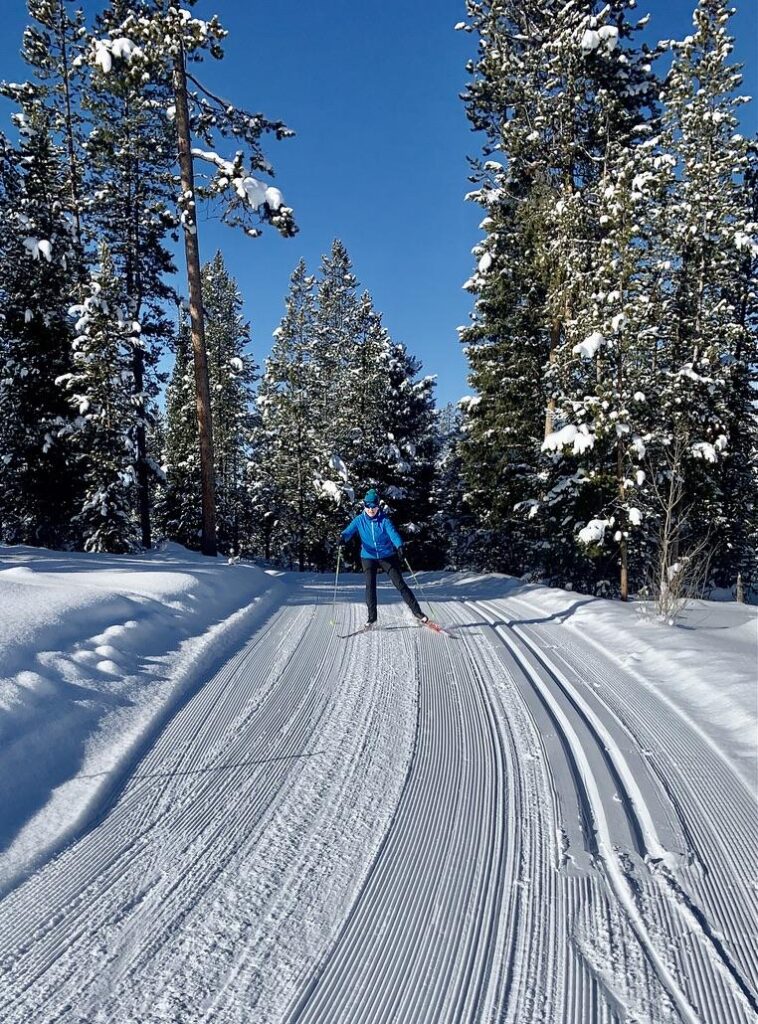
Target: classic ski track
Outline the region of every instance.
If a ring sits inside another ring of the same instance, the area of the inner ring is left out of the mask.
[[[674,872],[663,864],[657,867],[647,848],[644,852],[652,869],[647,878],[642,877],[643,891],[638,895],[631,889],[632,902],[623,899],[625,894],[614,885],[617,894],[636,918],[643,902],[649,921],[639,919],[635,930],[649,953],[662,981],[683,1015],[690,1013],[685,1019],[719,1020],[719,1024],[754,1019],[756,1007],[755,995],[705,920],[705,915],[684,898]],[[574,705],[577,700],[586,708],[584,701],[554,661],[527,636],[523,628],[511,625],[509,629],[544,666],[557,687],[562,688]],[[647,820],[647,826],[641,826],[641,833],[649,837],[651,820],[645,809],[642,793],[637,788],[633,799],[629,792],[623,802],[626,812]],[[611,761],[623,761],[623,756],[604,728],[598,730],[593,723],[597,744],[611,743],[608,751]],[[477,602],[478,606],[500,617],[515,598],[491,602]],[[684,943],[676,936],[695,932],[701,941],[683,954]],[[658,949],[671,944],[673,949],[673,974],[665,962],[666,951],[659,956]],[[735,900],[727,888],[719,890],[720,905],[729,908]],[[614,775],[616,782],[630,779],[632,774],[622,769]],[[734,925],[737,920],[737,934],[742,930],[741,914],[734,914],[729,923]],[[629,877],[622,863],[621,872],[615,872],[615,883]],[[608,707],[610,716],[628,732],[628,726]],[[750,945],[750,927],[742,931],[745,945]],[[692,978],[692,996],[686,989],[686,981]],[[694,795],[687,808],[699,805]],[[653,832],[653,844],[662,846]],[[681,987],[675,979],[680,978],[685,982]],[[498,625],[498,631],[503,635],[504,627]],[[609,864],[604,852],[603,863]]]
[[[124,870],[128,870],[130,865],[123,863],[123,853],[130,852],[152,832],[166,826],[162,814],[151,819],[134,838],[130,836],[124,849],[113,849],[113,836],[109,830],[100,832],[97,827],[109,816],[106,811],[82,841],[93,845],[92,853],[99,854],[101,847],[104,853],[104,865],[91,864],[87,858],[70,858],[72,862],[62,874],[63,878],[57,877],[59,873],[52,865],[47,872],[40,872],[36,895],[54,900],[61,895],[60,887],[62,880],[67,888],[65,903],[71,907],[83,902],[82,918],[91,913],[85,898],[87,889],[76,892],[79,874],[87,879],[86,885],[97,884],[97,873],[107,871],[111,864],[117,864]],[[161,764],[165,774],[170,775],[176,767],[162,765],[160,750],[166,743],[166,733],[176,734],[181,741],[186,732],[194,729],[194,716],[190,717],[185,728],[182,724],[187,718],[182,709],[158,742],[159,752],[150,751],[142,765],[147,769]],[[111,827],[118,831],[121,827],[120,819],[129,815],[135,794],[133,783],[125,789],[124,798],[115,809],[110,821]],[[233,673],[227,665],[214,680],[214,698],[230,683]],[[174,803],[173,808],[180,819],[185,807],[195,802],[198,795],[196,790],[178,804]],[[202,722],[203,703],[207,703],[205,690],[200,692],[198,708]],[[24,930],[28,929],[27,907],[23,906],[22,915]],[[153,787],[158,793],[157,800],[148,802],[148,806],[161,800],[164,794],[157,787]],[[5,941],[7,924],[0,931],[0,941]],[[136,777],[148,775],[148,771],[137,770]],[[124,831],[131,832],[128,819]],[[116,875],[107,879],[109,884],[116,880]],[[46,910],[40,908],[37,913],[42,916]],[[54,919],[51,923],[53,928],[59,922]],[[145,816],[138,812],[138,821]],[[8,923],[13,924],[15,919],[11,917]],[[93,868],[96,876],[92,880]],[[57,858],[53,865],[59,864]]]
[[[728,954],[724,948],[716,952],[719,957],[730,961],[729,969],[743,989],[752,987],[751,1000],[754,1007],[758,982],[758,947],[749,939],[756,931],[756,909],[751,868],[758,852],[758,836],[747,827],[755,819],[753,798],[746,792],[742,778],[731,772],[722,758],[715,756],[707,744],[701,744],[696,734],[682,737],[678,730],[660,728],[666,720],[651,694],[643,691],[634,705],[621,688],[606,687],[608,700],[619,706],[625,718],[634,723],[634,733],[640,747],[656,751],[649,764],[678,813],[696,865],[684,865],[679,872],[686,880],[693,900],[702,905],[702,915],[714,920],[716,927],[710,930],[733,935]],[[719,945],[713,933],[708,940]]]
[[[758,1016],[758,948],[753,940],[758,924],[758,917],[752,873],[758,852],[758,835],[748,825],[755,822],[754,801],[741,776],[730,770],[729,763],[696,731],[665,727],[673,712],[647,688],[626,684],[623,669],[597,650],[594,644],[582,643],[573,632],[551,623],[548,630],[560,636],[564,664],[580,674],[588,686],[603,692],[604,703],[621,718],[637,749],[656,751],[647,764],[681,820],[682,833],[697,866],[679,865],[675,873],[662,864],[657,871],[657,878],[687,920],[687,927],[699,934],[717,968],[724,971],[739,992],[738,1020],[748,1007]],[[516,597],[515,601],[535,611],[537,606]],[[722,1012],[721,1007],[709,1007],[709,1012]],[[669,909],[671,899],[662,906]]]
[[[595,920],[599,912],[610,913],[601,874],[594,877],[562,869],[561,850],[554,849],[550,858],[543,856],[546,848],[555,847],[560,817],[556,806],[548,829],[537,830],[536,839],[542,843],[542,858],[529,864],[523,874],[527,892],[523,917],[530,923],[512,960],[533,973],[518,978],[512,999],[508,990],[503,993],[501,1008],[502,1020],[515,1024],[553,1022],[580,1024],[623,1020],[627,1011],[624,1004],[583,959],[575,954],[570,931],[586,908]],[[580,772],[569,746],[565,743],[560,749],[560,755],[574,779],[576,798],[589,804],[580,817],[587,819],[591,809]],[[513,657],[513,651],[493,625],[490,635],[495,647],[508,653],[508,663],[533,686],[533,670],[521,659]],[[547,776],[540,786],[543,796],[554,792],[550,772],[557,769],[542,747],[542,737],[534,724],[535,744],[542,754],[539,766]],[[504,709],[511,724],[516,727],[518,705],[511,704]],[[523,808],[522,828],[530,824],[528,809]],[[515,729],[517,734],[525,735],[523,723]],[[642,984],[647,988],[652,983],[644,977]],[[478,603],[467,606],[482,612]],[[590,841],[589,850],[596,850],[596,845]],[[546,980],[553,980],[552,990]],[[530,714],[525,704],[522,711]]]
[[[493,976],[492,1018],[513,1024],[541,1024],[545,1021],[564,1019],[562,1011],[564,978],[562,970],[555,968],[569,936],[559,933],[565,924],[564,897],[557,870],[560,856],[557,842],[558,802],[542,747],[542,739],[510,671],[498,657],[499,642],[496,646],[486,641],[474,644],[483,677],[488,680],[510,748],[509,771],[514,797],[511,806],[511,827],[508,838],[514,846],[514,879],[504,897],[500,912],[504,935],[500,969]],[[465,622],[467,610],[463,609],[456,616],[461,624]]]
[[[249,1004],[252,994],[250,990],[255,973],[251,968],[250,963],[257,953],[255,940],[251,940],[250,950],[243,952],[220,985],[219,990],[205,1016],[209,1019],[216,1019],[226,1005],[230,1013],[234,1013],[234,1006],[229,1006],[230,1001],[240,997],[244,1005]],[[349,778],[351,762],[346,763],[340,758],[334,760],[330,774],[338,778],[338,794],[344,790],[345,779]],[[343,676],[364,678],[367,674],[367,666],[360,672],[356,669],[365,664],[365,656],[359,653],[359,659],[348,662],[349,674],[343,672]],[[353,734],[356,742],[361,737],[361,750],[365,749],[369,742],[365,734],[362,738],[359,729],[360,721],[354,720]],[[308,821],[300,818],[299,826],[302,831],[313,830],[313,821]],[[298,909],[294,895],[289,908],[291,913]],[[366,692],[368,708],[372,705],[372,691]],[[293,890],[296,891],[298,878],[294,866]],[[327,638],[330,634],[324,628],[326,624],[322,622],[320,627]],[[277,905],[276,901],[269,908],[269,914],[274,912]],[[287,913],[286,905],[278,912]],[[367,730],[369,718],[366,718]]]

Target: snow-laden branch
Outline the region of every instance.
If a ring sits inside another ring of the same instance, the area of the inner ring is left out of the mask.
[[[283,206],[283,197],[280,190],[244,173],[239,158],[234,161],[226,160],[213,151],[208,151],[193,147],[191,151],[193,157],[204,160],[217,166],[223,173],[215,180],[220,191],[231,185],[241,199],[247,199],[251,207],[257,209],[265,204],[272,210],[277,211]]]

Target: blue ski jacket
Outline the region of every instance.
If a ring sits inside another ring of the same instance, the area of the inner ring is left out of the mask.
[[[373,519],[363,512],[357,515],[341,534],[342,541],[347,542],[358,532],[361,542],[361,557],[371,559],[384,559],[392,556],[403,543],[400,536],[388,517],[380,510]]]

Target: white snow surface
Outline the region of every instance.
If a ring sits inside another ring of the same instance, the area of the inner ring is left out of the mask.
[[[365,617],[362,576],[333,576],[266,573],[254,566],[201,558],[174,546],[150,555],[107,557],[0,547],[0,653],[2,657],[0,781],[0,978],[4,1024],[54,1020],[64,1024],[251,1024],[511,1021],[519,1024],[740,1023],[754,1020],[758,1003],[755,868],[758,840],[755,812],[757,608],[730,603],[693,602],[674,628],[663,625],[640,603],[620,604],[491,574],[420,573],[410,581],[427,612],[450,632],[419,628],[382,577],[377,630],[354,633]]]
[[[139,556],[102,556],[52,552],[24,547],[0,547],[0,891],[45,856],[73,831],[136,754],[141,743],[163,718],[228,652],[280,584],[259,569],[195,555],[176,545],[168,545],[161,551]]]

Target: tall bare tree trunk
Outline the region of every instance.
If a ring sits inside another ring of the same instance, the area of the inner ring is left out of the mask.
[[[81,248],[82,240],[80,184],[74,142],[73,116],[72,111],[69,59],[66,41],[65,8],[63,2],[59,0],[58,8],[61,56],[63,63],[63,77],[65,105],[66,142],[69,165],[71,199],[75,221],[75,233],[77,249]]]
[[[548,362],[550,366],[556,363],[557,355],[557,349],[560,339],[561,323],[556,321],[551,324],[550,333],[550,348],[548,358]],[[547,403],[544,432],[545,440],[552,431],[553,433],[554,425],[556,402],[554,397],[550,396]]]
[[[619,544],[620,562],[620,576],[619,580],[620,598],[623,602],[628,600],[628,539],[626,535],[628,526],[625,513],[621,529],[622,536]],[[617,475],[619,499],[622,504],[626,501],[624,485],[624,468],[622,447],[619,439],[617,443]]]
[[[141,541],[144,548],[150,549],[152,545],[150,507],[150,498],[146,427],[146,410],[144,392],[145,358],[142,340],[138,338],[132,343],[131,350],[134,396],[138,419],[135,437],[137,452],[137,505],[140,523]],[[127,231],[126,261],[125,276],[130,315],[138,322],[141,318],[142,292],[140,262],[139,193],[139,165],[133,157],[129,162],[126,182],[129,207],[132,212]],[[130,125],[128,96],[124,108],[124,124]],[[125,141],[131,148],[128,134]]]
[[[184,51],[180,48],[174,63],[174,84],[176,104],[176,118],[181,185],[185,201],[184,235],[189,295],[191,334],[193,348],[201,479],[202,509],[202,527],[201,550],[204,555],[216,556],[217,549],[214,468],[212,426],[199,251],[197,232],[193,165],[191,148]]]

